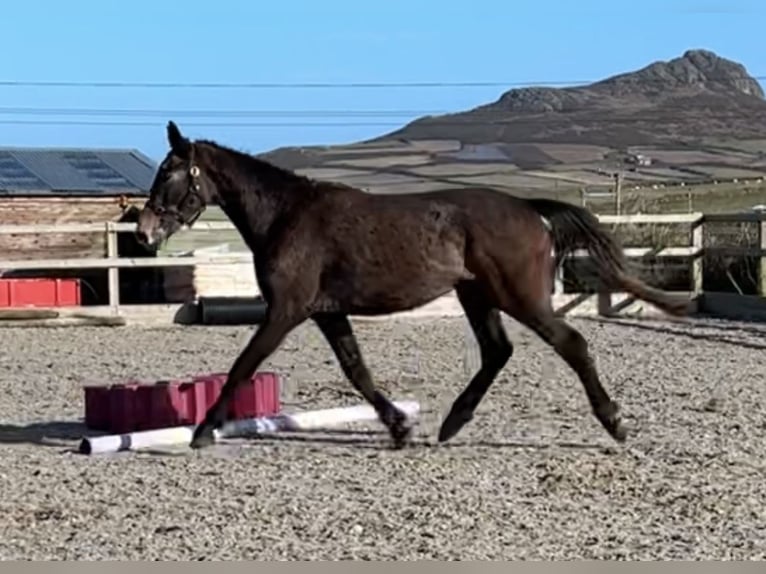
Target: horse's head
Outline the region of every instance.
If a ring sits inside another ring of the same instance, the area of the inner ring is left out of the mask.
[[[170,149],[160,166],[153,182],[148,199],[140,213],[136,232],[139,240],[146,245],[153,245],[167,239],[184,225],[191,226],[204,211],[207,205],[213,202],[217,196],[216,188],[199,164],[200,157],[194,143],[182,135],[175,123],[170,121],[167,126],[167,133]]]

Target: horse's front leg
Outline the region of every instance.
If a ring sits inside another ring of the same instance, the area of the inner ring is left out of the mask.
[[[197,449],[211,445],[214,441],[214,429],[220,428],[225,421],[229,403],[237,386],[242,383],[251,379],[253,375],[264,360],[275,351],[289,332],[305,320],[305,318],[283,313],[277,308],[270,308],[264,321],[258,328],[231,368],[226,381],[217,400],[209,409],[202,423],[198,425],[194,432],[190,447]]]

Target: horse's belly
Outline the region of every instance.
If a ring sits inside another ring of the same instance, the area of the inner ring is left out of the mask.
[[[427,235],[403,233],[382,245],[376,242],[358,242],[354,245],[348,245],[348,251],[325,270],[323,295],[328,304],[349,313],[366,314],[388,313],[406,310],[423,305],[451,291],[459,280],[471,278],[470,273],[465,269],[464,246],[456,238],[443,235],[436,239]]]
[[[466,278],[466,272],[462,266],[453,265],[431,261],[417,267],[405,268],[395,266],[380,269],[378,273],[358,274],[345,285],[343,303],[349,306],[349,312],[358,313],[388,313],[406,310],[421,306],[451,291],[460,279]]]

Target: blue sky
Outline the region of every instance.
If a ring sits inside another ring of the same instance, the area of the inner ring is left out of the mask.
[[[166,152],[165,122],[173,118],[189,136],[212,138],[254,154],[281,146],[352,142],[390,131],[423,113],[456,111],[494,100],[504,91],[504,86],[464,87],[206,89],[196,88],[111,87],[107,88],[8,85],[12,82],[230,83],[334,83],[489,82],[506,84],[591,81],[680,55],[689,48],[705,48],[744,64],[753,76],[766,76],[762,36],[766,6],[759,0],[645,0],[639,2],[544,0],[391,0],[372,2],[341,0],[164,1],[26,0],[4,3],[0,25],[0,145],[136,147],[157,160]],[[57,125],[52,122],[89,122],[103,125]],[[86,109],[92,115],[73,115],[72,109]]]

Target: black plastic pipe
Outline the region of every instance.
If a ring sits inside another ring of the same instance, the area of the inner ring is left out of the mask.
[[[267,305],[262,297],[199,297],[197,306],[198,323],[205,325],[251,325],[261,323],[265,317]]]

